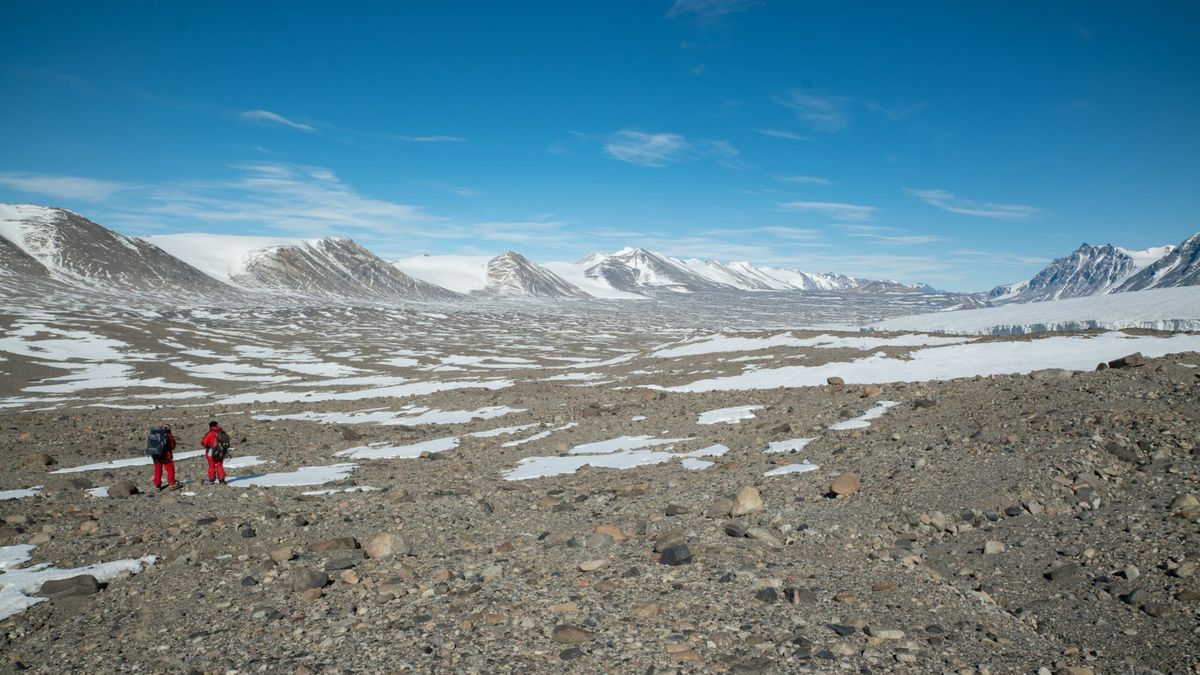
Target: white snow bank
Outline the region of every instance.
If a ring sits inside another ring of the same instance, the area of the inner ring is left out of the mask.
[[[31,497],[35,496],[41,492],[43,486],[35,486],[28,488],[16,489],[0,491],[0,501],[4,501]]]
[[[686,470],[704,470],[714,463],[697,458],[725,454],[729,449],[722,445],[716,445],[686,453],[672,453],[668,448],[663,451],[623,448],[615,451],[592,454],[572,454],[560,456],[548,456],[528,457],[519,461],[517,467],[503,474],[507,480],[522,480],[574,473],[585,466],[623,470],[643,466],[666,463],[678,459]],[[587,446],[576,446],[577,450]]]
[[[813,471],[819,469],[818,465],[807,462],[795,464],[790,464],[766,471],[763,475],[769,477],[797,473],[804,473]]]
[[[606,440],[577,445],[568,452],[573,455],[589,454],[603,454],[663,445],[668,445],[688,440],[688,438],[660,439],[645,435],[637,436],[624,436]]]
[[[786,333],[773,336],[757,338],[749,337],[732,337],[721,335],[690,339],[681,344],[651,352],[650,357],[671,358],[717,353],[754,351],[778,347],[850,348],[864,350],[888,346],[928,346],[954,344],[969,341],[965,338],[911,334],[889,337],[873,337],[821,335],[808,338],[798,338]]]
[[[54,474],[62,474],[132,467],[153,465],[153,460],[147,456],[121,459],[61,469],[50,472]],[[174,452],[174,461],[178,462],[182,460],[203,456],[204,452],[199,451]]]
[[[572,422],[555,428],[545,430],[524,438],[503,443],[500,447],[514,447],[549,437],[553,433],[557,431],[561,431],[570,429],[578,425],[578,423]]]
[[[586,267],[567,262],[551,262],[540,265],[564,280],[596,298],[613,299],[646,300],[645,296],[615,289],[602,278],[593,278],[586,275]]]
[[[247,262],[252,259],[251,253],[273,247],[301,245],[305,243],[305,239],[194,233],[146,236],[142,238],[214,278],[230,283],[233,277],[245,274]]]
[[[402,259],[392,263],[397,269],[419,280],[424,281],[464,294],[482,290],[486,287],[487,278],[486,265],[491,258],[487,256],[445,255],[422,255]]]
[[[1068,330],[1141,328],[1174,331],[1200,331],[1200,285],[1110,294],[969,310],[925,314],[895,318],[870,325],[869,330],[894,331],[921,331],[981,335],[1005,335]]]
[[[358,465],[351,463],[343,463],[332,465],[301,467],[293,471],[232,477],[228,479],[228,485],[240,487],[278,487],[318,485],[347,479]]]
[[[700,425],[735,424],[741,421],[755,418],[754,412],[762,409],[763,405],[748,405],[710,410],[700,413],[696,423]]]
[[[423,452],[437,453],[453,449],[459,446],[459,439],[455,437],[446,437],[407,445],[398,446],[383,444],[374,444],[350,448],[334,453],[338,457],[347,457],[353,459],[381,459],[418,458]]]
[[[16,566],[27,561],[34,547],[29,545],[0,547],[0,620],[9,618],[47,599],[28,595],[38,592],[45,582],[87,574],[93,575],[100,583],[109,582],[119,577],[140,573],[145,567],[156,562],[156,556],[147,556],[137,559],[127,559],[62,570],[49,564],[38,564],[24,569]]]
[[[890,408],[899,404],[896,401],[881,401],[858,417],[850,419],[834,424],[829,427],[832,430],[850,430],[870,427],[870,420],[876,419],[882,416]]]
[[[699,392],[725,390],[749,390],[823,385],[829,376],[841,376],[846,383],[916,382],[942,380],[981,375],[1025,373],[1044,368],[1092,370],[1096,364],[1139,351],[1149,358],[1175,352],[1200,351],[1200,335],[1134,336],[1116,332],[1090,336],[1058,336],[1023,341],[971,343],[915,350],[905,359],[890,358],[881,353],[850,362],[837,362],[814,366],[792,366],[757,370],[736,375],[706,379],[674,387],[652,387],[678,392]]]
[[[539,426],[539,422],[527,424],[496,428],[483,431],[468,433],[468,437],[487,438],[516,433],[521,431]]]
[[[431,394],[443,391],[472,388],[495,390],[512,386],[513,382],[509,380],[488,380],[484,381],[441,381],[415,382],[392,386],[363,389],[340,392],[316,391],[273,391],[249,393],[230,396],[215,402],[219,404],[232,405],[252,403],[272,403],[311,402],[337,400],[361,400],[371,398],[393,397],[397,398]]]
[[[401,425],[414,426],[432,424],[437,425],[460,424],[476,420],[486,420],[513,413],[524,412],[524,409],[517,409],[504,406],[490,406],[474,410],[464,410],[448,411],[424,408],[398,412],[373,410],[344,413],[338,412],[307,412],[278,415],[254,415],[253,419],[266,421],[289,420],[315,421],[324,424],[349,424],[372,423],[380,425]]]

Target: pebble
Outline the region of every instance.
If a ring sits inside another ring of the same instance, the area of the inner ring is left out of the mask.
[[[593,560],[588,560],[580,563],[578,567],[582,572],[594,572],[603,569],[609,565],[609,561],[605,559],[597,559]]]

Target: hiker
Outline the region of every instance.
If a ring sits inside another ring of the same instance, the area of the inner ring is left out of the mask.
[[[230,451],[230,439],[228,435],[219,425],[217,421],[210,421],[208,431],[203,438],[201,443],[205,451],[205,455],[208,465],[207,482],[226,484],[226,476],[223,464]]]
[[[175,468],[173,460],[173,453],[176,443],[170,425],[163,424],[151,428],[147,441],[147,453],[154,463],[153,484],[156,489],[161,490],[168,488],[174,489],[180,487],[175,478]],[[166,475],[166,485],[162,483],[164,468]]]

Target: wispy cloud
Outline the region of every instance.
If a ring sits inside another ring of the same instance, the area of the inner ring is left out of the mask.
[[[856,222],[871,221],[876,207],[836,202],[810,201],[790,201],[779,204],[783,208],[790,211],[819,213],[838,221],[849,222]]]
[[[393,140],[405,142],[424,143],[460,143],[467,142],[469,139],[465,137],[446,135],[406,135],[380,134],[384,137]]]
[[[610,158],[645,167],[660,168],[673,164],[705,157],[714,159],[728,168],[742,169],[746,167],[738,160],[739,151],[733,144],[722,140],[700,139],[693,141],[682,135],[662,132],[650,133],[637,130],[626,129],[613,133],[603,141],[603,150]]]
[[[865,106],[867,110],[877,113],[894,122],[905,119],[929,107],[928,102],[918,101],[910,101],[887,105],[877,102],[868,102]]]
[[[952,241],[944,237],[933,235],[910,234],[905,230],[898,228],[882,226],[856,225],[847,224],[839,226],[852,237],[868,239],[874,242],[889,245],[910,245]]]
[[[811,141],[810,137],[783,130],[771,129],[758,129],[756,132],[770,137],[786,139],[796,141]]]
[[[820,185],[824,186],[833,185],[833,181],[820,177],[800,175],[773,175],[772,178],[777,181],[787,183],[809,185]]]
[[[633,130],[623,130],[612,134],[604,144],[604,152],[614,159],[646,167],[661,167],[687,159],[691,151],[690,145],[684,136],[670,133],[649,133]]]
[[[762,3],[758,0],[675,0],[666,14],[666,18],[677,18],[683,16],[690,16],[702,23],[707,23],[716,21],[727,15],[740,12]]]
[[[315,131],[315,127],[305,124],[295,122],[277,113],[266,110],[258,109],[241,112],[239,116],[243,119],[254,122],[281,126],[307,132],[311,132]]]
[[[939,189],[931,189],[921,190],[906,188],[907,192],[918,198],[927,204],[951,213],[987,218],[1011,220],[1028,218],[1039,213],[1040,209],[1036,207],[1019,204],[980,202],[959,198],[954,194],[948,191]]]
[[[421,180],[419,181],[411,181],[410,184],[435,190],[446,192],[464,197],[475,197],[483,194],[481,191],[470,188],[449,184],[441,181],[431,180]]]
[[[131,188],[130,184],[83,177],[24,172],[0,172],[0,185],[23,192],[47,196],[60,199],[75,199],[92,202],[104,201],[119,191]]]
[[[849,124],[849,117],[845,109],[851,99],[844,97],[815,95],[797,89],[773,98],[775,102],[794,111],[797,117],[815,130],[830,133],[841,130]]]

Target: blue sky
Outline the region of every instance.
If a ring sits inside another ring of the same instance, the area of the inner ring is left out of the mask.
[[[933,284],[954,290],[977,290],[1024,277],[1085,241],[1141,248],[1179,241],[1200,228],[1200,40],[1200,4],[1193,2],[805,2],[726,0],[465,3],[151,2],[98,3],[9,0],[0,27],[0,200],[69,207],[127,235],[188,231],[307,236],[348,234],[389,259],[418,253],[494,253],[513,248],[541,261],[575,259],[594,251],[641,245],[680,257],[709,257]]]

